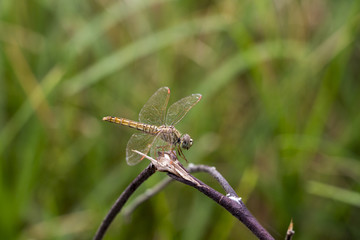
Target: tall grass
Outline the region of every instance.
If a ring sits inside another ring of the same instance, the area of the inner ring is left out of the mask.
[[[101,122],[103,116],[112,115],[136,119],[143,104],[160,86],[170,86],[172,102],[191,93],[201,93],[204,97],[177,126],[180,131],[189,133],[194,139],[194,146],[185,154],[191,162],[215,166],[229,180],[252,212],[275,238],[283,238],[289,222],[293,217],[297,239],[359,239],[360,119],[359,43],[360,5],[359,1],[297,1],[172,1],[168,0],[130,1],[16,1],[2,0],[0,5],[0,239],[89,239],[116,198],[133,178],[147,165],[145,161],[133,167],[126,166],[125,155],[126,144],[133,131]],[[254,239],[245,227],[211,201],[188,187],[174,183],[137,209],[129,223],[119,216],[109,230],[106,239]],[[160,172],[150,179],[139,193],[154,185],[166,176]],[[219,189],[215,181],[200,173],[199,178]]]

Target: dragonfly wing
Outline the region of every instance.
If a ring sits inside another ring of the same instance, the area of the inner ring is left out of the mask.
[[[161,132],[156,135],[151,135],[143,133],[139,133],[133,134],[129,141],[127,145],[126,154],[126,158],[128,165],[135,165],[139,163],[144,157],[132,151],[132,150],[136,150],[141,152],[144,154],[149,155],[153,155],[155,159],[156,157],[157,159],[157,151],[164,151],[169,150],[171,146],[159,137]],[[149,153],[150,148],[151,152]]]
[[[176,125],[186,114],[189,110],[201,100],[201,94],[192,94],[192,95],[181,99],[170,106],[167,113],[166,118],[166,124],[169,125]]]
[[[150,98],[145,105],[144,105],[139,114],[139,120],[140,122],[159,126],[164,124],[165,120],[165,114],[170,95],[170,89],[167,87],[163,87],[159,89],[150,97]]]
[[[148,134],[144,133],[136,133],[134,134],[133,134],[128,142],[126,150],[126,160],[129,166],[130,165],[135,165],[139,163],[143,158],[142,156],[132,151],[133,150],[137,150],[145,154],[147,154],[153,143],[155,136],[153,135]]]
[[[170,143],[166,142],[160,137],[160,133],[159,133],[154,140],[154,141],[152,145],[151,150],[150,150],[152,155],[156,154],[155,155],[154,157],[156,158],[158,157],[158,153],[159,151],[164,152],[162,151],[167,151],[171,150],[172,146]]]

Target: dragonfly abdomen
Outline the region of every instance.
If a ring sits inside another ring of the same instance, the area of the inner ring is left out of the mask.
[[[157,126],[148,124],[141,123],[124,118],[113,117],[111,116],[106,116],[108,117],[104,117],[103,120],[106,121],[122,125],[127,126],[131,128],[134,128],[141,131],[151,134],[155,135],[156,134],[160,131],[159,130]]]

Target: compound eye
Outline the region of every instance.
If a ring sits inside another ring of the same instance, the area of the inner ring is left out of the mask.
[[[182,139],[182,142],[181,147],[185,149],[189,149],[191,146],[193,141],[188,134],[185,134]]]

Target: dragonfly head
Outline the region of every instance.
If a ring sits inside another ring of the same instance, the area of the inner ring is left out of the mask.
[[[192,140],[191,138],[188,134],[184,134],[181,138],[180,143],[181,148],[189,150],[188,149],[192,146],[193,142],[193,138]]]

